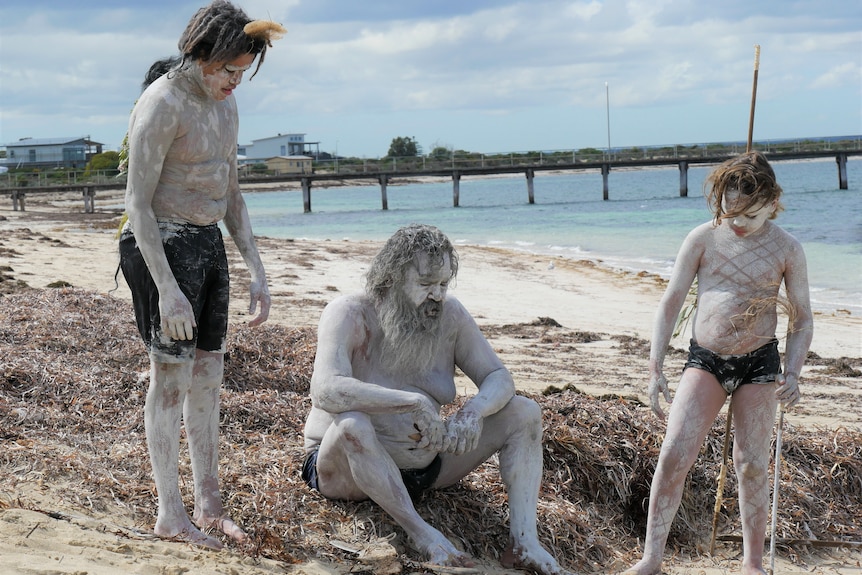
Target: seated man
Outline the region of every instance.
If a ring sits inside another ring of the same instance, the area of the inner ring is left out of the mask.
[[[473,567],[476,563],[418,515],[411,499],[426,489],[450,486],[498,452],[501,477],[508,490],[510,513],[510,539],[502,563],[548,574],[566,573],[538,541],[536,508],[542,472],[542,419],[538,403],[515,394],[514,381],[461,303],[445,294],[458,269],[458,257],[447,237],[433,226],[413,225],[399,229],[376,256],[366,277],[366,293],[339,297],[326,307],[319,323],[317,352],[311,383],[312,408],[305,426],[306,459],[302,468],[305,481],[327,498],[347,500],[371,499],[395,519],[430,563],[454,567]],[[456,365],[478,386],[478,393],[445,423],[440,417],[440,408],[456,398],[454,375]]]

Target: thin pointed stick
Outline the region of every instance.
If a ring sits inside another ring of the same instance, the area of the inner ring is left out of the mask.
[[[778,428],[776,434],[776,444],[774,460],[774,476],[773,495],[771,515],[770,555],[770,574],[774,575],[775,571],[775,559],[776,535],[778,499],[779,493],[780,463],[782,443],[782,435],[784,416],[784,409],[781,405],[780,410]]]
[[[753,138],[753,133],[755,109],[757,87],[760,56],[760,44],[755,45],[755,56],[753,78],[753,82],[750,111],[749,126],[746,152],[750,152],[752,148]]]
[[[712,526],[712,534],[709,547],[710,555],[714,555],[717,529],[718,519],[723,501],[723,494],[727,471],[727,464],[730,442],[732,415],[732,401],[728,406],[722,461],[718,481]]]

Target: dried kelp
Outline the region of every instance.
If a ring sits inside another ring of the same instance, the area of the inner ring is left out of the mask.
[[[0,297],[0,476],[0,506],[39,506],[16,486],[64,485],[52,494],[65,508],[94,512],[128,510],[115,515],[133,523],[125,528],[150,530],[155,517],[156,502],[143,430],[143,406],[148,380],[148,361],[137,334],[130,303],[108,296],[78,289],[31,289]],[[298,475],[302,459],[302,427],[310,405],[307,393],[316,346],[314,330],[263,324],[259,327],[231,326],[222,399],[220,472],[225,503],[233,517],[250,531],[251,541],[241,551],[291,563],[312,558],[342,560],[345,553],[327,545],[330,538],[369,541],[395,533],[400,550],[416,560],[397,525],[373,503],[331,502],[306,487]],[[605,570],[626,564],[638,555],[638,541],[643,535],[649,487],[663,433],[662,424],[639,402],[619,396],[592,397],[569,387],[532,396],[544,409],[544,476],[538,508],[540,536],[566,566],[583,571]],[[804,429],[784,424],[778,535],[783,539],[862,540],[862,434],[856,429]],[[491,459],[456,486],[426,494],[417,506],[419,513],[469,552],[493,561],[507,544],[508,506],[495,459]],[[690,474],[680,511],[671,533],[669,546],[697,551],[708,541],[716,478],[721,461],[724,424],[722,416],[715,423]],[[735,477],[731,471],[725,491],[722,532],[740,532]],[[181,457],[181,476],[191,478],[186,454]],[[181,484],[186,502],[192,502],[190,479]],[[543,326],[528,326],[541,341]]]

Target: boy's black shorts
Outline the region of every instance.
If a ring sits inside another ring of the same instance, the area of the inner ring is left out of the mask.
[[[217,224],[202,226],[169,220],[159,220],[159,227],[167,259],[179,286],[193,307],[197,327],[192,340],[174,340],[162,332],[159,308],[159,293],[128,225],[121,234],[119,250],[121,269],[131,291],[138,329],[151,357],[160,362],[173,363],[194,359],[196,349],[224,353],[228,319],[229,289],[228,265],[221,232]]]

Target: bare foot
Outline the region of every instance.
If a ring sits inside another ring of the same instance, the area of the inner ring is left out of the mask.
[[[248,536],[229,516],[216,517],[218,518],[202,517],[196,517],[195,522],[200,528],[207,531],[214,530],[220,531],[233,540],[238,543],[243,543],[248,540]]]
[[[561,568],[557,562],[541,545],[538,541],[528,544],[521,542],[516,546],[514,542],[511,541],[501,556],[501,563],[506,569],[516,568],[533,570],[543,575],[569,575],[569,572]]]
[[[187,524],[178,529],[173,529],[157,524],[154,530],[155,534],[161,538],[168,540],[187,543],[215,550],[221,550],[224,546],[218,539],[211,537],[202,532],[189,521]]]
[[[442,566],[472,568],[476,565],[470,556],[460,551],[447,539],[441,534],[433,540],[421,545],[414,541],[416,549],[427,557],[427,563]]]
[[[661,571],[661,564],[655,565],[644,559],[620,574],[621,575],[660,575]]]

